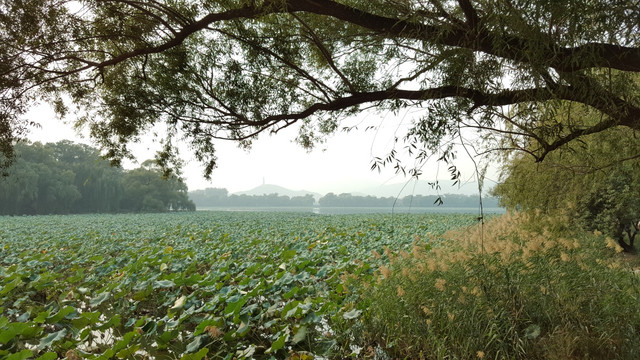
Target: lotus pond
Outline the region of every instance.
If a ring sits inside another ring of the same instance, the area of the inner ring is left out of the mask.
[[[349,335],[364,310],[358,307],[358,289],[350,287],[348,278],[372,279],[374,271],[394,252],[410,248],[416,240],[434,239],[445,230],[475,224],[475,216],[462,214],[372,214],[331,216],[296,213],[197,212],[193,213],[13,217],[0,217],[0,358],[15,359],[38,358],[98,359],[121,358],[190,359],[275,358],[306,359],[341,358],[356,354],[358,347]]]

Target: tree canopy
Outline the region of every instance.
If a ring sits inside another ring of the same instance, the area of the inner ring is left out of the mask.
[[[567,223],[588,230],[597,230],[616,240],[624,251],[634,251],[634,240],[639,231],[638,224],[640,217],[640,156],[637,151],[640,147],[640,137],[638,133],[618,128],[614,128],[595,134],[583,137],[581,141],[570,144],[549,155],[543,163],[535,163],[532,159],[519,154],[511,153],[504,163],[502,183],[498,184],[493,192],[501,197],[501,203],[508,208],[533,212],[540,211],[544,213],[566,218]],[[597,115],[594,111],[581,114],[585,121],[597,121]]]
[[[38,142],[32,144],[22,143],[16,144],[16,161],[6,172],[6,176],[0,179],[0,215],[20,215],[84,213],[147,212],[157,212],[185,210],[195,210],[195,206],[188,197],[187,188],[182,179],[174,175],[164,179],[159,168],[150,161],[145,162],[140,168],[129,170],[110,166],[109,162],[101,158],[98,150],[89,146],[68,141],[61,141],[57,143],[42,144]]]
[[[300,130],[299,142],[308,148],[324,136],[343,127],[341,120],[369,108],[396,111],[406,108],[420,109],[404,139],[417,157],[438,150],[449,136],[457,137],[463,128],[476,129],[493,141],[484,141],[485,149],[519,149],[541,161],[551,152],[586,135],[612,128],[640,130],[640,86],[635,76],[640,70],[640,7],[637,1],[621,0],[480,0],[339,0],[0,0],[0,150],[10,162],[14,142],[32,125],[23,115],[38,101],[49,101],[61,115],[73,110],[77,126],[86,126],[110,159],[117,161],[128,155],[127,145],[160,124],[168,127],[159,164],[172,166],[176,140],[188,141],[208,176],[216,165],[215,139],[230,139],[249,146],[252,138],[263,132],[277,132],[296,123]],[[573,110],[585,108],[598,113],[597,122],[587,122]],[[560,122],[555,113],[565,114]]]

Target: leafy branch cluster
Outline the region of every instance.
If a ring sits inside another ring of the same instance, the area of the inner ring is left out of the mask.
[[[637,1],[597,1],[575,0],[564,2],[509,0],[428,0],[397,1],[393,0],[267,0],[237,1],[90,0],[79,2],[62,0],[0,1],[0,122],[4,155],[11,157],[11,144],[24,133],[27,124],[22,116],[35,101],[53,102],[61,115],[76,106],[78,126],[87,126],[108,156],[116,162],[129,154],[127,145],[160,124],[167,124],[164,153],[174,152],[172,138],[188,141],[198,159],[206,164],[205,173],[209,176],[216,163],[214,139],[232,139],[247,147],[260,132],[276,132],[298,123],[300,144],[307,147],[339,127],[340,120],[369,108],[396,111],[407,107],[422,108],[406,141],[433,152],[450,136],[456,136],[462,128],[473,128],[490,137],[498,137],[505,149],[525,150],[539,161],[551,152],[581,137],[615,127],[640,128],[640,93],[636,75],[640,70],[640,8]],[[565,109],[586,107],[601,114],[599,121],[589,124]],[[554,121],[552,114],[560,110],[567,114],[563,122]],[[489,142],[486,150],[501,148]]]

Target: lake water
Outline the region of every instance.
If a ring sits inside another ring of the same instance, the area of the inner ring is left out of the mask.
[[[198,207],[197,211],[231,211],[248,212],[252,211],[263,212],[303,212],[327,215],[350,214],[385,213],[411,213],[415,214],[428,213],[460,213],[479,214],[479,208],[461,207],[446,207],[398,207],[394,208],[388,207]],[[484,208],[484,214],[500,214],[505,213],[505,209],[498,207]]]

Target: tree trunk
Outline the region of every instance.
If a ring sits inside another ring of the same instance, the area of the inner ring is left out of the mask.
[[[634,232],[633,237],[630,232],[625,227],[622,222],[620,222],[616,230],[615,235],[619,245],[623,248],[624,252],[631,253],[635,252],[635,247],[634,249],[633,243],[635,235],[635,233]],[[624,233],[626,232],[629,238],[629,244],[624,241]]]
[[[633,241],[632,239],[631,244],[627,244],[622,237],[619,237],[618,240],[618,244],[623,248],[624,252],[630,253],[634,253],[635,251],[635,249],[633,245]]]

